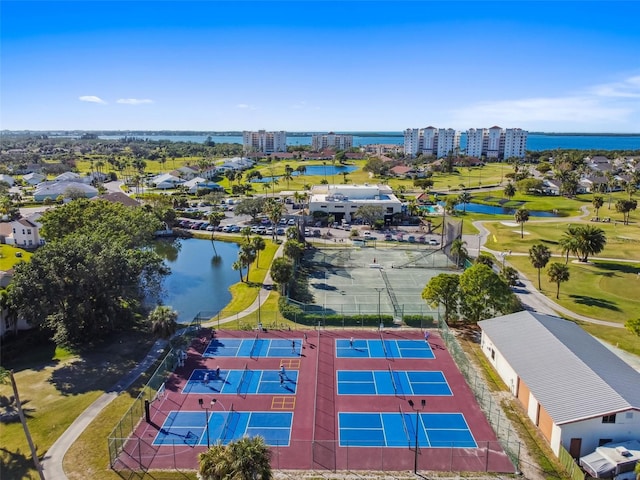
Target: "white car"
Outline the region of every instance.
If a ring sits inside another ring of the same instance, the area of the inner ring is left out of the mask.
[[[439,245],[439,242],[435,239],[429,239],[428,242],[429,245],[433,245],[435,246]]]

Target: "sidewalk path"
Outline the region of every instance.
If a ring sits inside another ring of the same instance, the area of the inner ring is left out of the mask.
[[[64,471],[63,464],[64,457],[71,446],[102,410],[106,407],[121,393],[134,383],[138,377],[146,371],[163,353],[168,343],[168,340],[157,340],[145,358],[113,387],[102,395],[81,413],[76,419],[48,450],[41,460],[45,478],[53,480],[68,480]],[[256,311],[260,305],[266,301],[273,284],[269,269],[266,275],[260,293],[252,304],[243,311],[226,318],[220,319],[220,323],[233,321],[239,316],[245,316]],[[284,249],[284,243],[282,243],[273,258],[283,257]],[[203,326],[213,325],[214,321],[204,322]],[[266,295],[261,294],[264,289]]]
[[[539,291],[527,277],[520,273],[521,278],[525,286],[516,290],[515,292],[524,306],[530,310],[545,314],[557,316],[558,314],[588,323],[596,324],[614,328],[626,328],[622,324],[593,318],[578,314],[560,305]],[[479,250],[491,253],[498,259],[502,253],[483,247],[490,233],[483,225],[486,221],[477,221],[472,223],[479,231],[480,235],[467,235],[470,240],[477,242],[478,248],[469,250],[474,250],[479,253]],[[621,358],[633,368],[640,372],[640,356],[634,355],[598,339],[602,344]],[[624,262],[640,263],[640,260],[625,260],[600,257],[593,257],[594,259]],[[566,220],[578,220],[589,214],[586,207],[582,207],[582,214],[576,217],[566,218]],[[525,253],[512,253],[511,256],[529,256]],[[551,220],[542,220],[539,222],[547,222]]]

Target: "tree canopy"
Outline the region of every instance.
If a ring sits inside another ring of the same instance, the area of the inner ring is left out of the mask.
[[[494,315],[512,313],[519,309],[517,300],[505,282],[487,265],[480,263],[473,266],[460,275],[460,286],[459,291],[461,312],[468,323],[476,323],[481,320],[489,318]]]
[[[148,245],[160,223],[155,215],[140,208],[132,208],[110,202],[77,200],[45,213],[42,220],[47,243],[33,253],[30,262],[16,265],[9,301],[13,309],[32,325],[45,327],[51,331],[55,342],[60,345],[75,345],[101,338],[111,332],[128,328],[141,310],[142,299],[157,297],[160,293],[162,277],[170,272],[160,258]]]

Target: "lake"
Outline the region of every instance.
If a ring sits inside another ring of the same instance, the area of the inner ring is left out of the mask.
[[[359,169],[355,166],[343,165],[331,165],[315,165],[307,166],[304,175],[309,176],[313,175],[320,176],[326,176],[342,175],[344,172],[349,173]],[[251,182],[260,183],[270,183],[273,177],[264,177],[260,179],[255,179]],[[301,175],[301,172],[293,171],[292,176],[297,176]],[[282,178],[279,176],[274,177],[277,179]]]
[[[514,215],[517,209],[473,203],[466,203],[466,212],[489,214]],[[559,217],[559,215],[552,212],[544,211],[537,211],[533,210],[529,212],[530,216],[535,217]],[[439,210],[432,206],[420,207],[431,214],[439,214]],[[465,208],[463,204],[459,204],[454,208],[458,211],[465,211]],[[444,202],[440,202],[439,205],[444,206]]]
[[[155,246],[156,251],[171,269],[171,274],[164,279],[162,301],[164,305],[170,306],[178,312],[178,321],[182,323],[191,321],[200,311],[217,312],[226,306],[232,298],[228,288],[232,285],[240,281],[239,272],[232,269],[232,264],[237,258],[239,248],[237,244],[225,242],[215,242],[215,248],[219,256],[218,260],[214,262],[214,251],[211,241],[198,239],[167,239],[158,241]]]

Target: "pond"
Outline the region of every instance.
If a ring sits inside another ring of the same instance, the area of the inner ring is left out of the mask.
[[[479,204],[471,202],[466,205],[466,212],[489,214],[514,215],[517,209],[518,208],[511,208],[489,205]],[[560,217],[557,213],[546,211],[541,211],[529,210],[529,215],[532,217]],[[462,204],[458,204],[455,210],[461,211],[465,211],[465,206]]]
[[[178,312],[178,321],[182,323],[191,321],[200,311],[217,312],[223,308],[230,302],[231,297],[228,287],[240,281],[239,272],[232,269],[233,262],[237,259],[238,245],[233,243],[215,241],[215,248],[219,256],[216,260],[211,240],[196,239],[167,239],[158,241],[155,245],[155,250],[164,260],[171,269],[171,274],[164,279],[162,300],[163,304],[171,307]]]
[[[344,173],[350,173],[357,170],[358,166],[346,165],[311,165],[306,167],[305,176],[328,176],[341,175]],[[264,177],[261,179],[253,179],[252,182],[259,183],[269,183],[275,177]],[[296,171],[292,172],[292,176],[300,176],[301,172]],[[275,179],[280,179],[282,176],[276,176]]]
[[[473,213],[493,214],[510,215],[514,215],[517,208],[512,208],[480,204],[471,202],[466,205],[466,211]],[[534,211],[529,211],[530,217],[559,217],[559,214],[547,211]],[[435,206],[431,205],[422,207],[421,208],[432,214],[441,214],[441,210]],[[455,207],[457,211],[464,211],[465,209],[464,204],[459,204]],[[440,202],[439,205],[444,206],[444,202]]]

